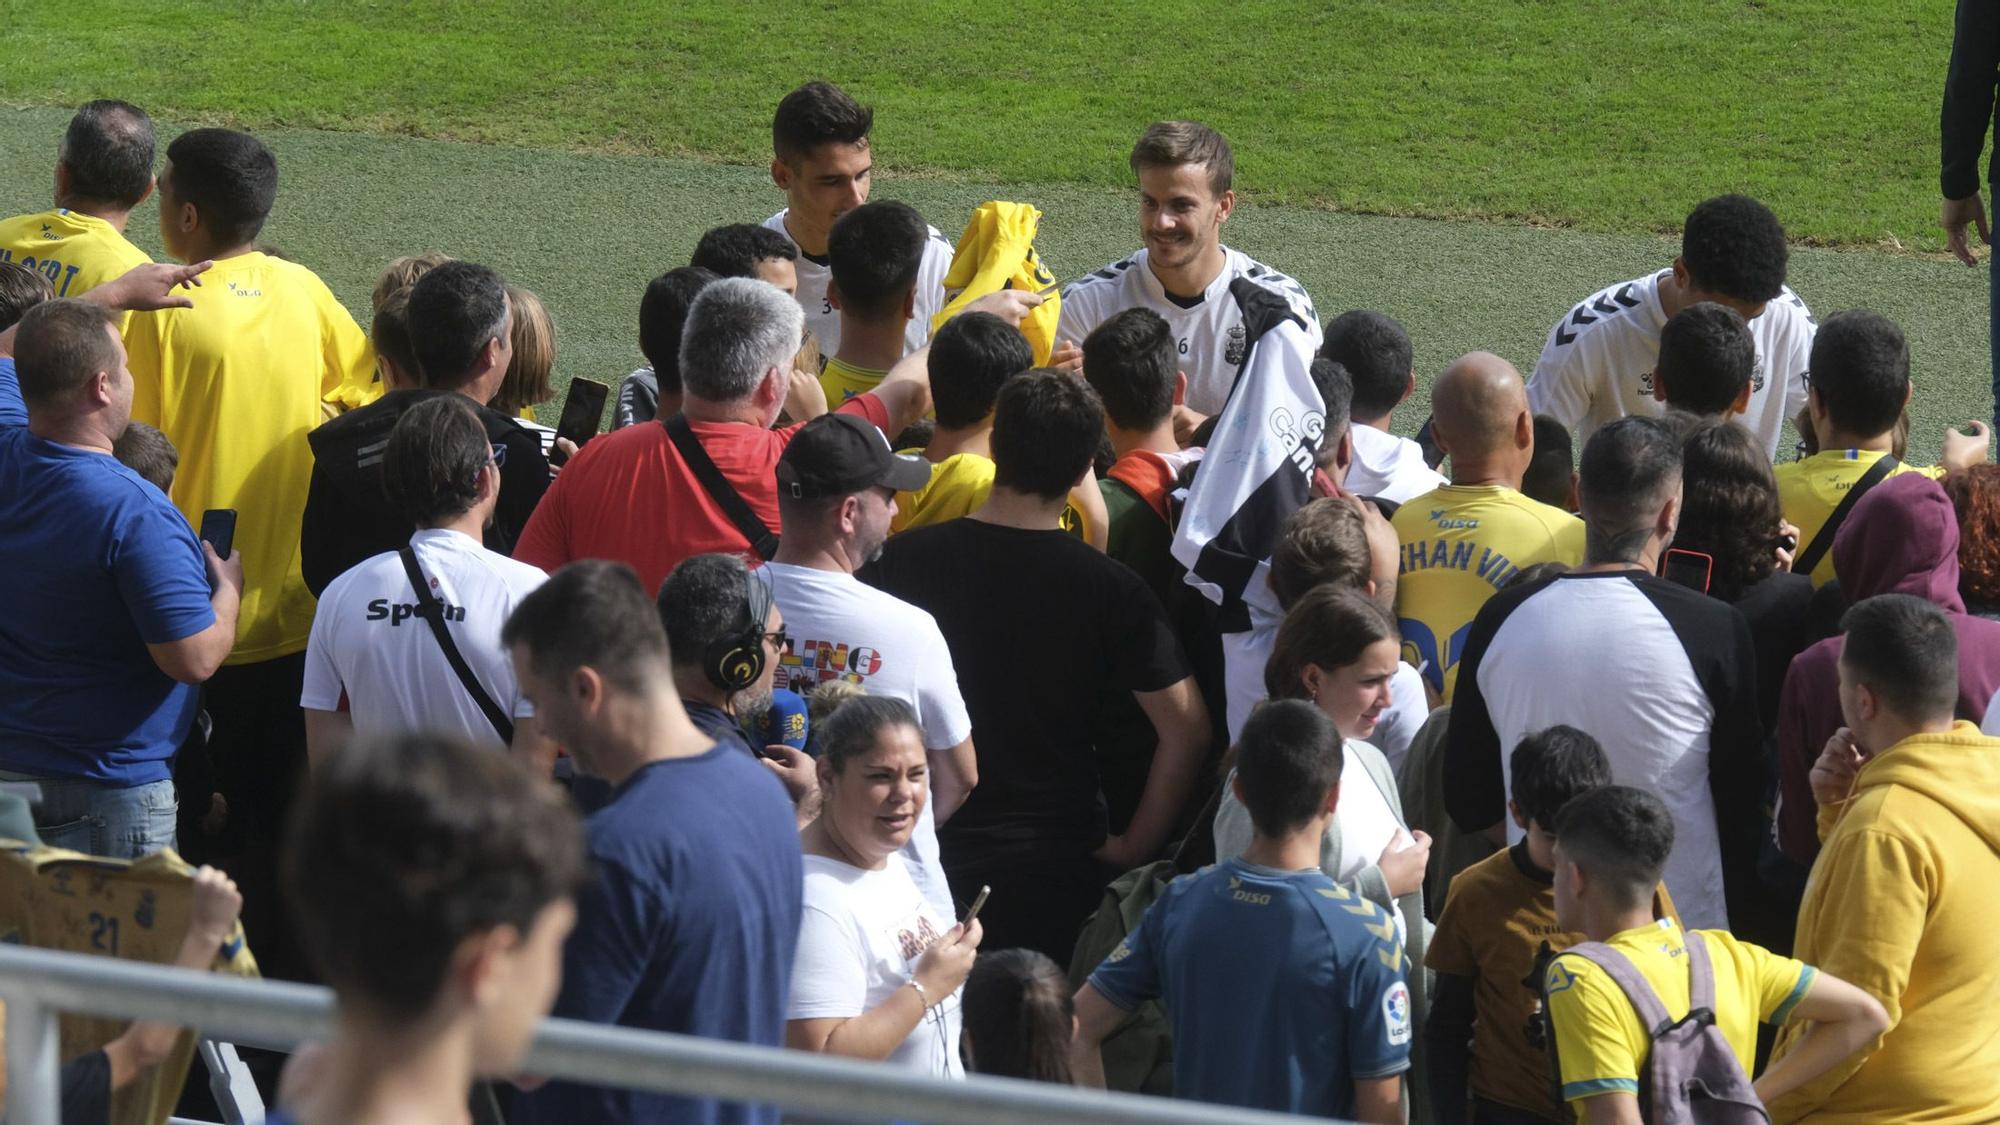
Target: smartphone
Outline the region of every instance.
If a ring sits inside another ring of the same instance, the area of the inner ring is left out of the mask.
[[[990,894],[990,885],[983,885],[961,922],[962,926],[969,926],[976,918]]]
[[[1673,548],[1668,550],[1662,564],[1661,575],[1669,580],[1701,593],[1707,593],[1712,580],[1713,557],[1705,553]]]
[[[237,511],[232,509],[212,509],[204,512],[198,538],[212,545],[217,555],[226,560],[233,550],[233,539],[237,518]]]
[[[609,391],[607,384],[575,377],[571,382],[556,432],[556,437],[568,439],[580,449],[598,432]],[[551,459],[556,465],[567,459],[560,451],[552,452]]]

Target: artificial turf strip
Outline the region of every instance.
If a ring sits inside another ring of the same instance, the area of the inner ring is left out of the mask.
[[[1133,136],[1157,117],[1196,117],[1222,128],[1236,144],[1240,187],[1266,200],[1374,214],[1518,219],[1606,232],[1671,231],[1695,200],[1726,190],[1747,190],[1771,203],[1798,239],[1937,250],[1937,109],[1952,30],[1948,0],[1683,0],[1670,4],[1607,4],[1597,0],[1260,0],[1252,5],[1183,0],[1078,5],[1062,0],[967,4],[872,0],[869,4],[482,0],[178,0],[101,0],[82,13],[71,4],[5,3],[0,102],[71,105],[94,96],[123,96],[177,120],[224,120],[608,151],[685,155],[759,165],[769,160],[769,117],[779,95],[809,77],[839,80],[878,108],[878,146],[890,170],[918,168],[976,180],[1117,187]]]
[[[614,382],[637,363],[635,310],[647,278],[685,260],[701,230],[726,221],[759,221],[783,204],[762,170],[693,161],[297,130],[259,130],[279,156],[282,187],[264,240],[318,271],[365,323],[369,290],[382,264],[400,254],[432,249],[487,262],[544,297],[559,327],[558,372]],[[1374,307],[1401,319],[1415,341],[1419,400],[1398,414],[1398,428],[1408,433],[1423,419],[1423,387],[1454,356],[1477,347],[1495,350],[1529,372],[1550,324],[1598,286],[1668,264],[1678,244],[1670,238],[1537,229],[1514,225],[1353,216],[1306,208],[1250,205],[1225,228],[1229,242],[1303,280],[1324,319],[1346,308]],[[1819,314],[1866,303],[1899,321],[1912,339],[1917,386],[1910,458],[1934,459],[1945,422],[1990,415],[1985,272],[1946,262],[1872,252],[1801,249],[1793,253],[1792,283]],[[1068,278],[1129,252],[1137,243],[1136,199],[1130,192],[1028,184],[1002,185],[883,176],[874,197],[906,199],[954,238],[974,205],[988,198],[1027,199],[1045,210],[1039,248],[1056,274]],[[46,208],[51,162],[68,110],[0,111],[0,214]],[[157,210],[149,201],[135,214],[130,232],[139,245],[158,253]],[[552,424],[561,401],[541,411]]]

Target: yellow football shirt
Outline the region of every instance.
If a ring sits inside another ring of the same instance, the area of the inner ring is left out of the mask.
[[[887,372],[864,368],[845,363],[836,357],[827,359],[819,377],[830,407],[837,409],[844,402],[873,390],[886,377]]]
[[[1597,965],[1577,955],[1559,955],[1549,964],[1545,981],[1563,1099],[1573,1104],[1579,1121],[1585,1119],[1584,1099],[1616,1091],[1637,1094],[1651,1039],[1621,987]],[[1817,972],[1812,967],[1734,938],[1727,931],[1701,930],[1714,972],[1716,1023],[1747,1073],[1753,1067],[1758,1023],[1782,1024],[1808,990]],[[1653,989],[1670,1017],[1680,1019],[1690,1008],[1689,974],[1682,930],[1664,918],[1650,925],[1621,932],[1606,943],[1630,959]]]
[[[994,461],[975,453],[959,453],[931,465],[931,482],[915,492],[899,492],[896,497],[898,511],[891,524],[892,534],[968,515],[984,503],[991,489],[995,474]]]
[[[1883,452],[1848,449],[1823,451],[1799,461],[1776,465],[1775,471],[1784,518],[1799,529],[1799,551],[1809,546],[1851,487],[1883,456]],[[1835,578],[1830,544],[1810,575],[1815,587]],[[1916,471],[1936,479],[1945,475],[1941,466],[1918,467],[1902,463],[1890,476]]]
[[[1506,487],[1445,485],[1403,504],[1391,522],[1399,537],[1400,557],[1396,604],[1405,660],[1418,668],[1448,703],[1455,687],[1457,665],[1473,619],[1488,597],[1522,569],[1550,560],[1579,565],[1584,554],[1584,525],[1577,517]]]
[[[304,650],[316,605],[301,576],[299,548],[302,517],[313,461],[306,435],[322,421],[321,399],[341,383],[373,368],[374,356],[359,326],[321,280],[303,266],[254,252],[217,262],[190,296],[194,307],[135,315],[126,335],[135,388],[132,416],[162,429],[181,455],[171,499],[196,526],[207,509],[235,509],[239,512],[235,542],[244,559],[245,587],[232,664],[260,662]]]
[[[127,240],[121,232],[103,219],[60,208],[0,220],[0,262],[11,262],[36,270],[48,279],[57,297],[75,297],[138,266],[151,261],[146,253]]]

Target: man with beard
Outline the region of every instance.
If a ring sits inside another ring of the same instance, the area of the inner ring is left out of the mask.
[[[1151,124],[1133,148],[1129,163],[1140,184],[1142,249],[1077,281],[1063,293],[1055,365],[1074,370],[1081,361],[1080,342],[1113,314],[1131,307],[1150,308],[1168,321],[1187,382],[1185,405],[1175,407],[1176,433],[1184,442],[1201,420],[1221,411],[1248,348],[1242,310],[1230,287],[1237,278],[1246,278],[1283,300],[1302,320],[1316,350],[1322,334],[1310,299],[1300,282],[1220,243],[1220,229],[1234,212],[1233,155],[1226,139],[1204,124],[1182,121]]]
[[[946,917],[958,917],[939,859],[936,828],[962,804],[976,783],[977,770],[970,721],[949,650],[932,614],[856,579],[853,572],[879,557],[896,510],[895,494],[927,484],[931,466],[919,457],[894,454],[882,433],[855,416],[834,414],[810,421],[786,449],[776,468],[780,509],[786,531],[774,560],[763,569],[791,636],[775,685],[803,694],[822,682],[839,679],[862,685],[869,694],[899,699],[910,706],[923,733],[929,760],[932,793],[903,856],[924,896]],[[818,793],[811,760],[794,750],[784,763],[772,761],[796,798],[812,801]]]

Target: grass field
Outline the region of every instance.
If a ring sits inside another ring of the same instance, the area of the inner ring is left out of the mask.
[[[562,333],[558,375],[614,380],[636,363],[636,302],[647,278],[682,261],[708,225],[761,219],[783,203],[765,174],[770,106],[784,89],[820,73],[847,83],[878,106],[876,198],[905,198],[953,237],[982,199],[1028,199],[1045,210],[1040,249],[1062,277],[1130,252],[1137,225],[1123,157],[1137,128],[1156,115],[1203,116],[1232,134],[1249,200],[1227,230],[1229,242],[1302,278],[1324,316],[1352,307],[1382,308],[1409,326],[1424,380],[1462,351],[1490,347],[1530,370],[1549,323],[1594,288],[1668,263],[1678,220],[1693,201],[1722,190],[1750,189],[1771,201],[1796,236],[1871,249],[1798,248],[1791,280],[1819,314],[1866,303],[1895,317],[1912,336],[1919,380],[1912,457],[1933,456],[1945,422],[1989,414],[1985,272],[1883,245],[1934,246],[1936,97],[1951,31],[1945,3],[1681,3],[1666,17],[1583,2],[1257,4],[1233,22],[1179,0],[1094,12],[1088,26],[1060,25],[1042,0],[964,11],[920,4],[632,7],[575,3],[558,20],[525,3],[182,3],[169,9],[107,0],[82,22],[42,6],[7,5],[0,102],[47,104],[0,112],[0,211],[44,208],[55,141],[74,101],[116,93],[153,108],[165,135],[194,122],[229,121],[256,129],[279,152],[284,186],[265,240],[317,270],[359,312],[377,269],[394,255],[433,248],[491,263],[548,300]],[[134,216],[134,239],[158,251],[152,204]],[[1441,221],[1420,215],[1512,217],[1512,221]],[[1406,431],[1422,420],[1421,402],[1397,419]],[[60,36],[65,51],[23,50]]]
[[[885,166],[1008,183],[1123,184],[1125,150],[1147,120],[1197,116],[1226,131],[1238,148],[1240,185],[1260,199],[1371,214],[1518,219],[1612,233],[1675,229],[1693,200],[1733,188],[1763,197],[1805,241],[1936,249],[1937,105],[1950,39],[1952,5],[1944,0],[1680,0],[1670,5],[1612,5],[1590,0],[1265,0],[1232,6],[1185,0],[1080,5],[1053,0],[976,5],[904,0],[802,3],[467,0],[102,0],[82,16],[71,5],[2,3],[10,45],[0,49],[0,102],[68,104],[112,92],[179,120],[226,120],[763,164],[768,158],[769,111],[779,94],[809,76],[839,80],[876,105]]]

